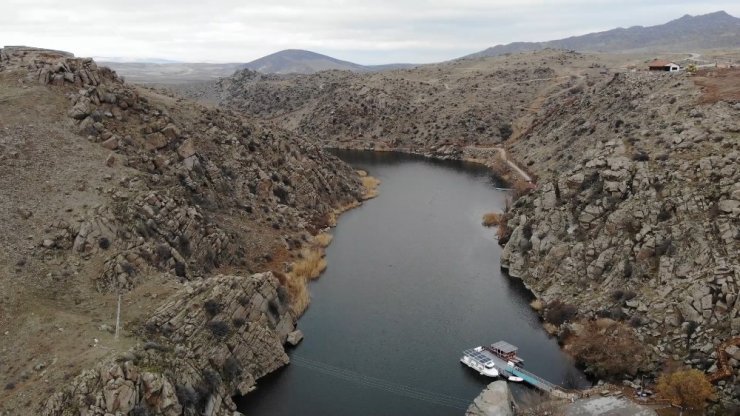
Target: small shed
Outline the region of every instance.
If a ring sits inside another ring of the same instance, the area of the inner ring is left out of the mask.
[[[491,345],[491,349],[498,355],[504,358],[510,359],[511,358],[515,358],[517,353],[518,349],[517,347],[504,341],[499,341]]]
[[[676,72],[680,70],[680,66],[675,63],[663,60],[654,60],[647,65],[650,71]]]

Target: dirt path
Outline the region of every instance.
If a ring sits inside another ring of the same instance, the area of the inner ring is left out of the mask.
[[[498,151],[500,156],[507,164],[510,168],[518,174],[521,178],[530,183],[534,183],[530,175],[509,158],[506,150],[502,147],[496,147],[497,151]]]
[[[534,184],[533,178],[522,168],[514,161],[510,159],[508,153],[505,148],[498,146],[492,146],[488,147],[484,146],[469,146],[466,148],[476,151],[490,151],[495,150],[502,161],[505,162],[509,169],[526,182]],[[482,163],[487,164],[485,160],[474,159],[476,160],[473,160]]]

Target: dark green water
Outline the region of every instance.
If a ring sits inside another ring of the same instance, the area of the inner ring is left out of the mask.
[[[240,411],[248,415],[463,415],[465,406],[492,380],[479,376],[459,362],[462,350],[503,339],[518,346],[529,370],[557,384],[581,375],[544,330],[528,304],[532,298],[521,283],[502,274],[499,265],[500,250],[492,230],[480,226],[483,213],[503,210],[506,197],[488,171],[476,165],[453,162],[434,162],[406,155],[348,151],[336,154],[357,168],[364,169],[382,181],[380,196],[341,216],[327,253],[328,269],[319,280],[311,284],[312,304],[299,323],[307,338],[290,353],[295,363],[259,381],[257,390],[238,401]],[[515,386],[521,395],[523,387]]]

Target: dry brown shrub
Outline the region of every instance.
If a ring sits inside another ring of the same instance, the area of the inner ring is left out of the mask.
[[[595,321],[582,322],[583,329],[568,339],[566,347],[580,365],[585,366],[588,373],[600,378],[615,378],[627,375],[634,375],[646,362],[647,351],[636,335],[633,329],[623,323],[606,319]]]
[[[534,184],[521,180],[515,180],[512,185],[513,192],[513,196],[514,200],[516,200],[532,192],[536,187]]]
[[[503,219],[497,229],[497,235],[498,243],[503,246],[507,243],[511,236],[512,230],[508,226],[506,221]]]
[[[502,218],[503,218],[503,214],[499,213],[495,213],[491,212],[492,213],[487,213],[483,215],[482,220],[482,225],[487,226],[485,227],[490,227],[499,225]]]
[[[714,396],[714,390],[712,385],[704,373],[695,369],[689,369],[662,375],[658,380],[657,389],[658,394],[662,397],[669,400],[674,405],[684,408],[688,408],[699,409],[703,408],[705,403]]]
[[[530,303],[531,308],[536,311],[540,311],[545,307],[545,303],[542,300],[538,299],[536,299],[531,302]]]

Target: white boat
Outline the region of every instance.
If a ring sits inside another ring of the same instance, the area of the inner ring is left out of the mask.
[[[477,347],[473,349],[465,351],[461,361],[464,364],[477,371],[482,375],[494,378],[499,376],[499,372],[495,367],[493,360],[490,359],[482,347]]]
[[[508,379],[508,381],[515,382],[522,382],[523,380],[523,378],[516,376],[509,376]]]

